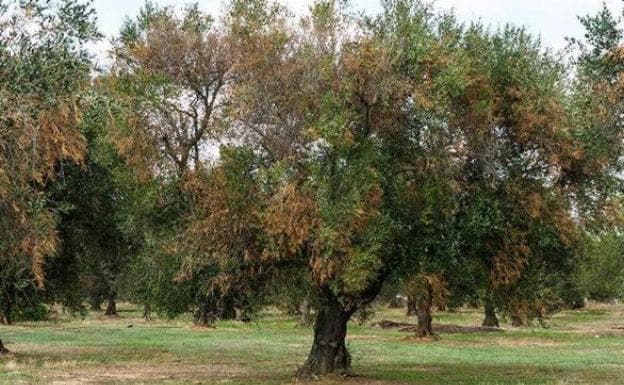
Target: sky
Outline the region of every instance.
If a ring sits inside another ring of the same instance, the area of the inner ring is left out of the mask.
[[[494,28],[509,23],[526,26],[529,31],[540,36],[546,46],[558,50],[565,47],[565,37],[570,36],[581,37],[583,32],[576,16],[595,12],[600,9],[603,0],[436,0],[435,5],[441,9],[453,9],[461,21],[468,21],[480,19],[486,24]],[[111,36],[118,32],[125,16],[135,16],[140,8],[144,4],[144,0],[95,0],[94,4],[97,10],[100,29],[106,36]],[[374,14],[380,10],[379,0],[351,0],[354,9],[363,10],[370,14]],[[199,0],[200,7],[206,11],[216,15],[222,7],[222,0]],[[295,11],[302,12],[311,4],[313,0],[280,0]],[[619,15],[624,7],[624,0],[605,0],[606,5]],[[155,0],[157,4],[183,6],[190,2],[186,0]],[[104,50],[107,45],[102,43],[99,49]]]

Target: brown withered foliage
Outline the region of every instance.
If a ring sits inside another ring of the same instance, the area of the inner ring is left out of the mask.
[[[408,296],[416,299],[426,297],[431,306],[440,309],[444,308],[447,304],[449,295],[448,287],[448,283],[444,281],[442,277],[438,274],[420,273],[408,280],[405,284],[405,292]]]
[[[317,229],[319,221],[315,202],[303,191],[291,182],[281,187],[275,195],[271,197],[263,214],[263,225],[269,240],[270,246],[263,253],[264,258],[286,258],[298,255],[309,247],[312,235]]]
[[[237,68],[237,82],[233,90],[233,99],[237,101],[229,109],[233,121],[228,131],[228,137],[248,143],[255,147],[259,146],[272,162],[300,156],[308,139],[308,135],[311,129],[307,124],[307,116],[318,111],[318,95],[323,91],[318,88],[318,83],[325,76],[305,58],[295,45],[288,44],[294,39],[293,32],[283,27],[280,22],[276,21],[268,25],[267,30],[246,38],[241,44],[244,47],[254,47],[247,52],[245,59]]]
[[[234,298],[237,305],[244,305],[245,298],[259,292],[263,276],[270,272],[270,264],[263,261],[266,244],[261,213],[263,200],[255,185],[245,184],[241,188],[239,176],[240,170],[235,170],[236,176],[222,167],[216,167],[210,170],[203,170],[187,175],[185,179],[184,191],[192,196],[192,208],[187,215],[185,231],[175,243],[176,252],[186,257],[176,280],[182,281],[197,278],[205,289],[206,295],[216,304],[228,298]],[[211,309],[210,311],[218,312],[223,309]],[[242,178],[250,176],[242,174]],[[205,276],[204,271],[210,272]]]
[[[185,190],[192,193],[194,199],[192,212],[190,214],[189,226],[185,237],[192,255],[199,258],[195,262],[200,263],[207,262],[227,266],[232,258],[241,262],[257,260],[262,254],[263,244],[261,240],[262,222],[260,215],[260,201],[254,186],[251,191],[241,191],[232,185],[235,181],[230,180],[222,168],[216,168],[209,171],[207,176],[196,175],[189,178],[185,185]],[[208,182],[199,178],[208,178]]]
[[[43,198],[41,188],[57,176],[57,163],[63,159],[82,163],[85,146],[84,140],[78,129],[79,116],[76,107],[72,101],[47,106],[43,103],[32,99],[4,93],[0,89],[0,102],[4,109],[0,125],[0,207],[5,217],[10,222],[10,230],[3,256],[11,258],[29,257],[34,275],[39,285],[44,281],[43,266],[45,258],[54,252],[58,244],[55,219],[52,214],[46,210],[33,210],[32,205]]]
[[[235,47],[221,27],[195,7],[189,7],[182,16],[177,16],[171,8],[154,9],[146,14],[134,24],[128,24],[128,38],[120,40],[114,50],[114,61],[112,75],[109,81],[126,103],[130,113],[123,126],[115,133],[120,152],[139,165],[157,173],[173,172],[180,176],[212,156],[215,149],[210,148],[223,128],[222,111],[227,102],[227,90],[233,74]],[[159,166],[154,168],[152,161]]]

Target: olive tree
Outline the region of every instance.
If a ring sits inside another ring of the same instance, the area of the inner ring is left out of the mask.
[[[0,1],[0,270],[4,317],[10,318],[12,305],[19,288],[29,284],[42,285],[44,281],[43,265],[46,258],[56,250],[58,245],[55,214],[47,208],[44,186],[58,175],[58,163],[64,160],[82,163],[85,141],[79,130],[82,92],[89,86],[90,61],[84,45],[98,36],[93,23],[93,12],[88,3],[69,0],[60,2],[36,1]]]

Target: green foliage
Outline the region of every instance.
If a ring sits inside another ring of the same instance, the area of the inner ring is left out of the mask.
[[[581,17],[580,20],[586,31],[583,39],[571,39],[572,46],[576,49],[574,72],[575,78],[571,85],[571,97],[569,103],[569,110],[571,133],[581,145],[579,156],[586,165],[570,175],[570,179],[577,184],[578,208],[595,231],[619,225],[620,218],[619,203],[622,187],[622,149],[620,145],[624,129],[621,117],[624,110],[623,98],[624,90],[622,74],[624,70],[624,57],[622,50],[624,31],[619,17],[614,16],[605,4],[597,15]],[[592,178],[586,178],[589,173]]]
[[[123,277],[134,258],[138,255],[143,244],[143,235],[132,221],[134,207],[138,205],[139,194],[144,195],[146,190],[138,181],[136,175],[119,156],[107,133],[110,124],[109,120],[116,112],[114,102],[99,88],[86,97],[85,110],[81,124],[81,130],[87,142],[87,154],[83,165],[76,165],[66,162],[60,163],[61,177],[48,187],[51,203],[59,216],[59,230],[62,241],[60,249],[47,265],[50,288],[49,300],[61,302],[70,309],[83,311],[82,302],[87,299],[97,308],[102,301],[116,299],[119,294]]]
[[[580,252],[582,253],[577,269],[579,285],[584,295],[591,299],[599,301],[606,301],[624,298],[624,240],[620,234],[616,233],[607,233],[599,236],[588,236],[585,240]]]
[[[620,72],[624,69],[621,65],[614,65],[610,62],[608,53],[614,48],[621,44],[624,34],[621,28],[621,18],[613,15],[609,8],[603,2],[602,7],[598,13],[594,15],[586,15],[578,18],[585,30],[584,39],[573,37],[569,38],[569,43],[581,52],[578,58],[579,75],[597,79],[613,79]]]
[[[23,289],[42,285],[44,280],[43,262],[58,249],[57,218],[49,206],[44,187],[58,176],[60,162],[82,162],[84,153],[84,140],[78,128],[83,97],[89,84],[91,64],[85,45],[99,37],[94,25],[93,10],[88,3],[70,0],[56,2],[31,0],[27,1],[0,1],[0,126],[0,270],[3,304],[10,307],[20,303],[23,309],[38,305],[37,295],[33,296],[33,291]],[[3,313],[12,313],[12,309],[4,308]]]

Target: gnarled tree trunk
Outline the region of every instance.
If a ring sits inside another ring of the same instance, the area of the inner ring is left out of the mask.
[[[345,375],[350,373],[351,369],[351,357],[346,346],[346,342],[347,324],[354,311],[345,309],[338,299],[331,293],[329,289],[326,289],[320,302],[314,329],[314,339],[311,351],[305,363],[297,372],[297,377],[302,378],[306,378],[331,374]]]
[[[430,336],[434,336],[432,325],[432,317],[431,296],[423,296],[423,298],[419,301],[417,309],[417,317],[418,323],[417,332],[417,336],[421,338]]]
[[[421,285],[420,286],[420,290],[414,294],[414,301],[416,304],[416,313],[418,322],[417,335],[420,338],[426,337],[434,335],[432,325],[432,309],[434,297],[434,289],[430,280],[427,276],[423,276]]]
[[[416,315],[418,323],[416,335],[421,338],[433,335],[432,322],[432,310],[434,299],[434,290],[432,281],[428,275],[424,274],[419,274],[406,282],[407,302],[407,315],[410,316]]]
[[[499,328],[500,326],[499,321],[496,314],[495,308],[490,299],[486,299],[484,306],[485,308],[485,317],[482,326],[487,327],[492,327]]]
[[[117,316],[118,314],[117,312],[116,301],[115,297],[110,297],[108,300],[107,307],[105,313],[106,316]]]

